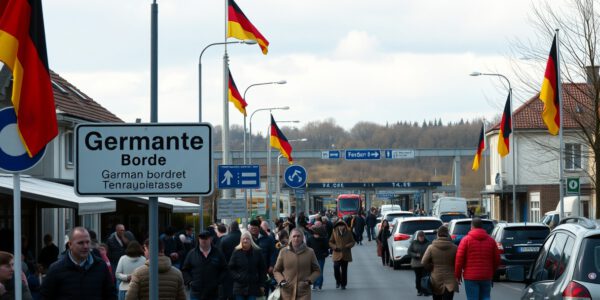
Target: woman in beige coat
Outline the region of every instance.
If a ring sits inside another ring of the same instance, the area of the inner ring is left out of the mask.
[[[433,299],[446,300],[452,300],[453,298],[454,292],[458,292],[458,283],[455,278],[454,273],[455,256],[456,256],[457,247],[452,241],[449,236],[448,228],[446,226],[442,226],[438,229],[437,234],[438,238],[432,242],[423,255],[422,262],[426,270],[431,270],[431,282],[433,294]]]
[[[296,299],[311,300],[311,284],[318,278],[321,273],[316,257],[313,250],[305,245],[303,233],[297,229],[291,230],[291,241],[289,246],[281,249],[274,268],[273,273],[276,280],[281,287],[281,299]]]
[[[334,270],[334,274],[336,281],[336,288],[346,289],[347,281],[348,265],[352,260],[351,248],[356,244],[352,233],[344,221],[340,219],[336,223],[333,229],[331,237],[329,241],[329,246],[333,251],[332,258]]]

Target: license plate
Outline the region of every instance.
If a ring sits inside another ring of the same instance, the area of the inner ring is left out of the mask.
[[[520,247],[520,252],[537,252],[539,251],[539,247]]]

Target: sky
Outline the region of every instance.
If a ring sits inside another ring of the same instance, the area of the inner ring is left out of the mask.
[[[290,106],[289,110],[272,112],[277,121],[299,120],[298,128],[310,122],[332,119],[348,131],[361,120],[383,125],[400,121],[419,122],[441,118],[444,123],[477,118],[491,119],[500,115],[507,95],[507,88],[499,78],[490,76],[476,77],[468,76],[474,71],[505,74],[516,89],[519,83],[515,69],[528,60],[511,52],[515,40],[535,39],[538,34],[531,24],[531,7],[544,1],[505,0],[501,1],[461,0],[301,0],[236,0],[237,4],[270,43],[268,55],[263,55],[257,45],[228,45],[230,69],[241,94],[250,84],[286,80],[288,84],[255,86],[246,93],[248,115],[260,108]],[[134,122],[137,117],[148,123],[150,114],[150,22],[151,0],[53,0],[43,2],[48,54],[50,68],[126,122]],[[206,45],[225,40],[224,0],[158,0],[158,111],[159,122],[198,122],[198,56]],[[202,57],[202,120],[215,126],[223,122],[223,46],[211,46]],[[268,112],[257,112],[252,121],[253,132],[265,132],[269,122]],[[229,104],[229,124],[243,125],[243,115]],[[514,92],[516,107],[533,94]],[[549,52],[550,43],[539,46]]]

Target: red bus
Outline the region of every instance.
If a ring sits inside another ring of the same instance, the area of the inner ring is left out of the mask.
[[[360,195],[354,194],[340,194],[336,200],[336,204],[337,214],[338,218],[342,218],[347,215],[351,215],[358,214],[362,207],[362,201]]]

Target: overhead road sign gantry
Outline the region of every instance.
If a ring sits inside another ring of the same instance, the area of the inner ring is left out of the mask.
[[[307,188],[311,189],[318,188],[408,188],[431,187],[438,187],[442,186],[442,182],[435,181],[437,182],[334,182],[312,183],[307,183]]]
[[[329,150],[327,151],[322,151],[322,159],[340,159],[341,157],[341,151],[339,150]]]
[[[388,159],[414,159],[415,157],[415,151],[411,149],[387,149],[383,152],[385,153],[385,158]]]
[[[349,150],[345,150],[345,159],[348,160],[377,160],[381,159],[381,153],[380,149],[347,149]]]
[[[218,189],[234,189],[238,188],[243,189],[255,189],[260,188],[260,178],[259,165],[218,165]]]

